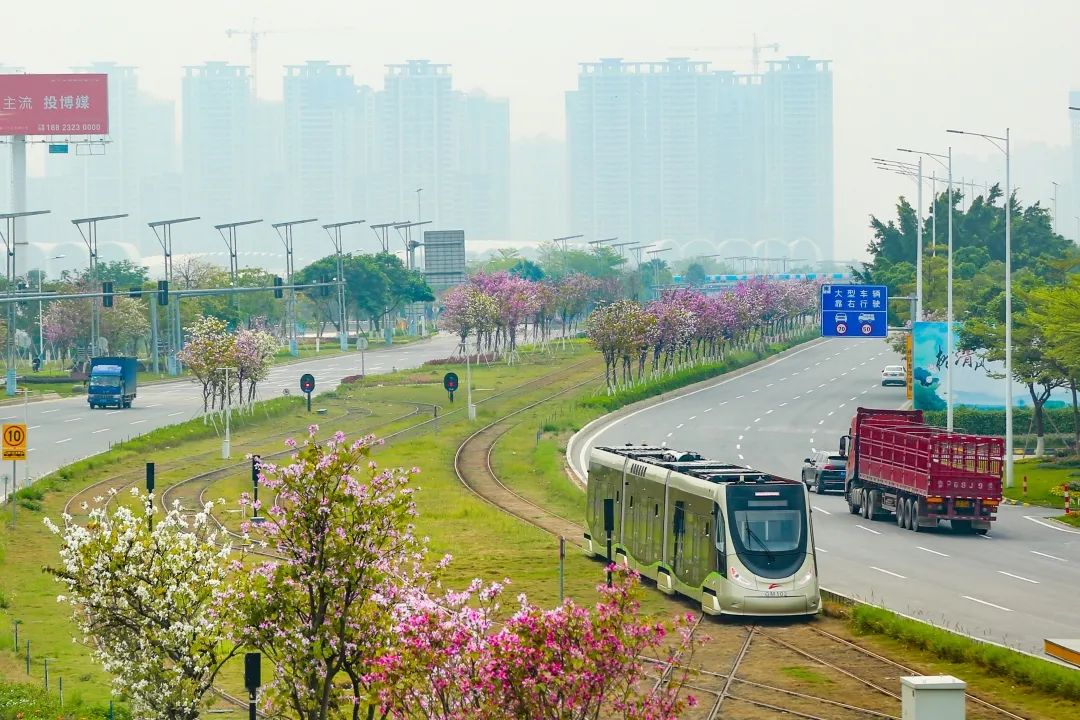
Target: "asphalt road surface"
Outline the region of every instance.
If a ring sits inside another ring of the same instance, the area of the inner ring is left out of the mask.
[[[810,496],[822,586],[916,618],[1041,655],[1044,638],[1079,638],[1080,626],[1075,610],[1080,578],[1080,531],[1045,521],[1053,512],[1029,507],[1003,506],[988,535],[954,535],[945,522],[938,530],[918,534],[898,528],[893,521],[869,521],[849,514],[842,495]],[[667,442],[673,448],[698,451],[710,458],[736,462],[798,480],[804,459],[815,450],[835,450],[857,407],[898,407],[905,402],[904,388],[880,387],[881,368],[901,361],[881,340],[828,340],[801,347],[738,378],[720,381],[708,388],[640,410],[591,431],[574,450],[573,463],[579,470],[587,459],[587,447],[606,444]]]
[[[17,464],[19,488],[25,485],[27,477],[36,478],[77,460],[107,450],[111,443],[137,436],[156,428],[184,421],[202,415],[201,387],[186,379],[173,382],[144,385],[139,388],[133,406],[128,409],[89,409],[85,396],[21,404],[0,406],[0,422],[14,423],[25,422],[28,426],[28,460]],[[361,352],[354,351],[346,354],[276,366],[270,371],[268,379],[258,386],[259,400],[281,396],[286,388],[293,394],[300,394],[299,379],[303,373],[312,373],[316,379],[316,394],[337,388],[343,377],[361,373]],[[450,356],[459,344],[459,338],[439,335],[429,340],[365,352],[365,370],[368,375],[387,373],[392,370],[417,367],[427,360]],[[0,474],[10,476],[11,464],[0,465]],[[0,481],[0,495],[4,486]]]

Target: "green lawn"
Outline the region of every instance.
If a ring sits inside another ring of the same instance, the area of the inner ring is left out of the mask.
[[[233,461],[236,471],[213,486],[211,496],[233,497],[247,489],[250,475],[242,455],[250,451],[265,454],[281,449],[286,435],[302,436],[309,422],[322,422],[322,436],[340,428],[353,436],[373,432],[380,435],[414,425],[431,417],[430,404],[440,405],[440,421],[423,426],[427,430],[377,451],[380,464],[422,467],[418,482],[419,532],[431,536],[435,557],[451,551],[457,559],[446,579],[457,586],[477,575],[489,580],[513,577],[513,594],[524,590],[546,604],[558,598],[557,550],[549,536],[522,525],[465,492],[451,470],[455,446],[485,420],[551,393],[551,385],[576,381],[601,373],[601,360],[578,343],[560,357],[523,353],[522,363],[511,367],[501,364],[473,367],[474,401],[479,403],[477,425],[465,420],[463,392],[452,407],[440,383],[444,373],[453,370],[464,378],[464,367],[443,366],[407,371],[347,386],[320,398],[319,407],[327,408],[327,418],[305,413],[301,398],[275,398],[269,418],[262,411],[233,426]],[[42,498],[43,513],[20,507],[15,528],[9,527],[6,513],[0,517],[0,592],[7,607],[0,609],[0,678],[16,681],[26,678],[24,658],[11,653],[13,620],[21,620],[20,641],[31,640],[32,677],[41,682],[44,655],[50,657],[50,675],[65,677],[65,695],[95,702],[107,699],[109,685],[82,645],[73,642],[68,606],[55,603],[58,587],[40,568],[56,561],[57,540],[42,525],[43,514],[57,519],[67,499],[81,488],[110,476],[141,485],[146,460],[155,461],[158,493],[180,479],[221,467],[220,440],[212,428],[197,420],[149,434],[98,457],[83,461],[42,481],[39,487],[49,490]],[[598,565],[571,553],[567,560],[567,592],[587,599],[600,576]],[[589,357],[588,367],[566,372],[527,393],[499,394],[528,380],[553,373]],[[221,684],[238,695],[243,691],[240,665],[231,668]],[[422,415],[397,420],[417,403],[421,403]],[[372,412],[342,414],[361,407]]]

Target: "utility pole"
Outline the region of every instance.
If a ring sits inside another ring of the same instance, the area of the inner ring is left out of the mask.
[[[229,370],[235,371],[238,369],[231,367],[220,367],[218,371],[224,371],[225,375],[225,385],[227,401],[227,406],[225,409],[225,434],[222,447],[222,459],[229,459],[231,454],[231,385],[229,381]]]

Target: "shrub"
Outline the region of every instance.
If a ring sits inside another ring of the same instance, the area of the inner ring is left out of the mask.
[[[1072,669],[1002,647],[978,641],[914,620],[907,619],[881,608],[859,605],[851,610],[851,621],[857,629],[880,634],[893,638],[906,645],[928,651],[941,658],[953,662],[967,662],[980,666],[989,672],[1035,688],[1044,693],[1070,700],[1080,700],[1080,673]]]
[[[1005,410],[985,410],[968,407],[955,407],[954,412],[954,429],[974,434],[1003,436],[1005,432]],[[1074,433],[1073,411],[1071,407],[1045,409],[1045,429],[1047,433],[1055,433],[1070,434]],[[1015,408],[1013,415],[1013,430],[1015,434],[1025,435],[1034,433],[1031,408]],[[928,423],[942,427],[946,425],[946,411],[929,411],[924,414]]]

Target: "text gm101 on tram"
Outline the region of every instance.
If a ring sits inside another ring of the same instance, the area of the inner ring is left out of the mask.
[[[615,447],[599,447],[591,449],[588,478],[586,543],[589,554],[605,558],[607,538],[604,521],[604,500],[613,499],[615,510],[612,537],[613,559],[656,581],[658,589],[669,594],[679,593],[700,601],[703,612],[714,615],[791,616],[816,614],[821,606],[808,493],[804,484],[741,466],[707,459],[696,453],[677,451],[664,447],[627,445]]]

